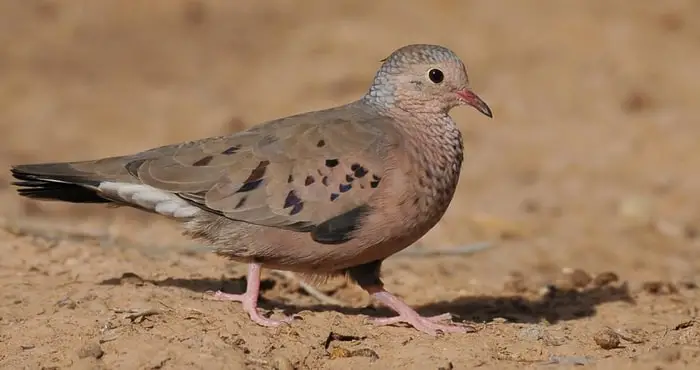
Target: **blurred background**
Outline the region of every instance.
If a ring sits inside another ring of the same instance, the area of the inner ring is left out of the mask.
[[[176,142],[230,133],[270,119],[348,102],[363,95],[382,59],[406,43],[444,44],[461,56],[467,66],[474,90],[493,108],[492,121],[468,107],[452,111],[465,136],[466,158],[457,194],[444,219],[420,242],[424,248],[453,248],[485,241],[493,248],[468,258],[444,260],[389,260],[386,271],[387,283],[412,303],[486,294],[503,297],[503,276],[516,270],[548,279],[564,267],[616,272],[622,279],[637,282],[697,277],[700,266],[700,173],[700,2],[695,0],[480,1],[474,0],[333,0],[206,1],[202,0],[0,0],[0,166],[0,223],[5,230],[0,247],[6,286],[3,301],[16,303],[0,313],[26,321],[26,338],[7,344],[14,351],[46,330],[44,323],[27,312],[51,310],[55,301],[32,298],[28,294],[69,294],[51,286],[80,273],[86,283],[78,287],[118,306],[140,294],[175,297],[171,304],[203,305],[201,296],[180,288],[105,290],[91,282],[117,277],[125,271],[177,279],[223,274],[223,262],[178,256],[168,261],[144,260],[137,254],[118,254],[80,243],[47,250],[24,243],[22,228],[31,227],[35,232],[65,230],[123,239],[152,249],[188,244],[171,221],[134,210],[30,201],[18,197],[10,185],[9,166],[17,163],[78,160],[125,154]],[[77,344],[102,313],[76,300],[86,321],[68,325],[52,344],[71,336]],[[594,327],[631,313],[643,324],[657,311],[634,311],[620,302],[593,319]],[[234,312],[244,317],[237,306],[204,306],[201,310],[221,322]],[[326,315],[308,316],[305,324],[322,331],[329,326]],[[36,352],[18,352],[15,364],[26,364]],[[114,343],[139,347],[152,343],[142,338]],[[468,316],[477,302],[451,308]],[[579,354],[580,342],[573,342],[569,352]],[[59,313],[50,320],[77,320]],[[290,303],[297,304],[300,296],[292,290]],[[21,285],[31,276],[32,291]],[[513,346],[523,342],[511,331]],[[571,310],[579,309],[581,300],[574,300]],[[578,327],[585,334],[590,321]],[[184,321],[182,333],[192,332]]]

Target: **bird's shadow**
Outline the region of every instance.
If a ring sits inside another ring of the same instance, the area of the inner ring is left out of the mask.
[[[524,323],[538,323],[544,320],[553,323],[594,316],[598,305],[609,302],[624,302],[633,303],[627,283],[616,285],[610,285],[580,290],[559,290],[552,287],[548,293],[537,299],[529,299],[522,296],[466,296],[448,301],[441,301],[414,307],[421,315],[435,315],[448,312],[463,320],[478,322],[488,322],[496,318],[502,318],[511,322]],[[243,293],[245,286],[245,278],[227,280],[211,278],[168,278],[160,280],[145,280],[129,272],[120,277],[107,279],[99,283],[103,285],[123,285],[126,278],[138,278],[145,284],[168,287],[176,287],[202,293],[220,290],[230,293]],[[378,308],[370,307],[356,308],[322,304],[306,306],[299,306],[277,301],[269,301],[260,297],[260,307],[267,309],[282,309],[288,316],[304,311],[322,312],[333,311],[351,315],[365,315],[373,317],[394,316],[394,312],[384,307]],[[270,290],[277,282],[273,279],[264,279],[261,283],[261,291]]]

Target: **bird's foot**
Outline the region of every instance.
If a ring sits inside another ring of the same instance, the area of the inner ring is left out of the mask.
[[[243,307],[244,311],[248,313],[252,321],[262,326],[269,327],[273,327],[291,322],[293,318],[285,316],[283,320],[276,320],[267,318],[261,315],[258,310],[257,303],[259,295],[260,281],[260,264],[250,262],[248,270],[246,292],[242,294],[235,294],[225,293],[219,290],[212,295],[213,299],[225,301],[234,301],[241,302]]]
[[[451,320],[452,315],[448,313],[435,316],[425,317],[418,314],[418,313],[414,311],[410,313],[403,313],[398,316],[382,318],[376,318],[372,319],[372,323],[379,326],[390,325],[401,323],[409,324],[418,330],[434,336],[440,331],[446,333],[467,333],[474,332],[477,330],[469,325],[451,324],[442,324],[439,322]]]
[[[283,319],[279,320],[270,319],[262,316],[258,310],[257,303],[257,295],[255,298],[247,293],[241,294],[235,294],[225,293],[221,291],[218,291],[213,294],[213,299],[224,301],[232,301],[241,302],[245,312],[249,314],[251,320],[259,325],[267,327],[273,327],[288,323],[292,321],[292,317],[285,316]]]
[[[400,323],[406,323],[423,332],[435,336],[438,332],[449,333],[469,333],[477,331],[474,327],[468,325],[439,323],[443,321],[451,320],[452,315],[448,313],[435,316],[425,317],[419,314],[400,299],[392,294],[382,289],[378,289],[372,293],[377,300],[396,311],[399,315],[394,317],[380,318],[376,318],[371,321],[376,325],[390,325]]]

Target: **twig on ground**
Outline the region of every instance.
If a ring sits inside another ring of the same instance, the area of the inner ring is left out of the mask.
[[[298,282],[299,286],[307,293],[311,296],[315,298],[322,303],[332,305],[343,306],[347,306],[346,303],[325,294],[296,276],[293,272],[287,271],[277,270],[273,270],[272,273],[290,280]]]
[[[124,310],[118,309],[112,310],[116,313],[124,313],[128,314],[123,318],[128,319],[132,322],[136,322],[140,323],[146,318],[150,316],[157,315],[161,314],[162,311],[157,309],[151,308],[146,309],[128,309]]]

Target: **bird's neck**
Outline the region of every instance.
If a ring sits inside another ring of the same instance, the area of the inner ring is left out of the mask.
[[[368,95],[358,102],[364,106],[372,106],[374,111],[381,115],[390,116],[400,128],[409,158],[407,166],[404,170],[417,178],[415,192],[421,194],[426,210],[443,212],[453,197],[460,175],[463,158],[463,139],[460,131],[453,119],[446,113],[430,113],[410,112],[396,107],[389,104],[378,104],[377,96]]]
[[[420,124],[416,125],[414,120],[413,126],[404,128],[407,136],[406,144],[411,147],[409,151],[413,157],[411,162],[413,176],[418,178],[416,191],[422,194],[420,207],[426,212],[443,214],[453,197],[459,180],[463,158],[463,141],[461,133],[456,124],[449,115],[439,115],[431,114],[424,117],[418,117]]]

